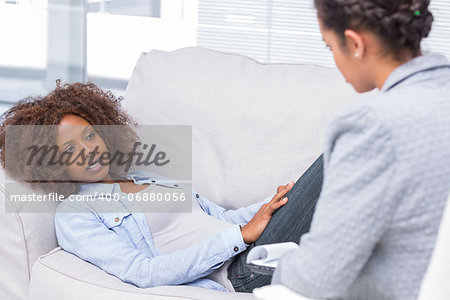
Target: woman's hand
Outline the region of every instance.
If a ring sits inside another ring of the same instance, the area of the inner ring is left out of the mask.
[[[241,228],[241,231],[244,242],[248,244],[254,242],[259,238],[271,219],[272,215],[277,209],[286,204],[288,200],[285,196],[287,192],[291,189],[295,182],[291,182],[283,186],[283,184],[277,188],[277,194],[272,198],[270,202],[263,205],[261,207],[254,216],[246,225]]]

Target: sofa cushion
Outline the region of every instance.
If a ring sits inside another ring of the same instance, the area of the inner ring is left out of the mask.
[[[4,170],[0,167],[0,231],[2,234],[2,241],[0,244],[0,273],[0,299],[26,299],[28,296],[28,289],[30,277],[31,267],[38,257],[48,252],[57,246],[56,237],[54,227],[54,212],[58,203],[55,202],[39,203],[28,205],[25,203],[11,203],[5,192],[5,175]],[[25,193],[32,191],[28,186],[14,182],[15,187]],[[7,192],[12,192],[9,188]]]
[[[0,221],[0,231],[2,235],[2,241],[0,244],[0,299],[27,299],[29,281],[29,267],[24,233],[22,223],[18,213],[6,213],[5,206],[6,208],[4,188],[4,175],[3,170],[0,170],[0,204],[1,208]]]
[[[56,248],[48,254],[39,258],[33,266],[31,283],[30,284],[30,299],[44,299],[48,300],[57,299],[97,299],[101,300],[106,299],[131,299],[135,300],[142,299],[150,300],[163,299],[192,299],[245,300],[253,299],[252,294],[240,293],[230,293],[189,286],[165,286],[143,289],[123,282],[118,278],[107,273],[95,266],[59,248]]]
[[[153,51],[140,55],[126,91],[124,103],[128,112],[139,124],[192,124],[193,186],[207,198],[228,208],[240,207],[257,201],[274,194],[277,186],[297,179],[322,152],[325,127],[336,114],[361,98],[345,81],[337,69],[308,65],[274,64],[262,64],[243,56],[227,54],[198,48],[184,48],[173,52]]]

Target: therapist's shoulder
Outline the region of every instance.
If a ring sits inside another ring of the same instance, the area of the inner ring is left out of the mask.
[[[390,124],[389,120],[392,118],[388,103],[389,101],[384,95],[376,94],[358,103],[352,105],[342,112],[336,115],[327,127],[327,134],[339,134],[340,132],[349,131],[362,132],[370,128],[377,127],[381,130],[384,126],[384,124]]]
[[[326,129],[324,143],[324,151],[326,158],[330,157],[332,152],[335,152],[337,145],[342,153],[352,153],[352,155],[363,156],[376,151],[375,149],[383,148],[391,154],[395,152],[395,130],[392,126],[392,116],[388,113],[386,108],[378,103],[385,99],[379,95],[375,95],[351,107],[336,116]]]

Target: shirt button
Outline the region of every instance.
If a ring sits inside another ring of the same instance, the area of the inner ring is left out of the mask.
[[[240,249],[237,247],[238,246],[234,247],[234,251],[236,252]]]
[[[194,195],[197,197],[195,198],[199,198],[199,194]]]
[[[117,217],[113,220],[115,220],[115,222],[119,222],[120,219]]]

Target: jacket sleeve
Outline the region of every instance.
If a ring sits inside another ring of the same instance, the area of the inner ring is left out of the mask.
[[[196,199],[204,211],[208,214],[218,219],[229,223],[236,224],[241,224],[245,225],[250,221],[263,204],[270,202],[271,198],[267,198],[261,201],[250,205],[246,207],[242,207],[237,209],[232,210],[228,210],[198,194],[194,189],[193,191],[194,199]]]
[[[281,283],[301,294],[313,298],[341,298],[357,277],[387,228],[395,210],[399,197],[395,194],[398,187],[394,189],[396,174],[395,152],[390,133],[381,118],[372,109],[363,107],[350,112],[332,123],[325,152],[324,177],[323,185],[309,233],[302,236],[299,248],[282,257],[272,279],[272,283]]]
[[[227,260],[245,250],[247,246],[243,241],[239,226],[233,226],[214,235],[191,247],[171,253],[150,257],[148,252],[137,249],[133,243],[128,241],[114,231],[109,229],[99,218],[97,214],[88,210],[62,203],[58,207],[55,217],[55,225],[58,242],[63,249],[78,256],[126,282],[131,283],[141,288],[145,288],[163,285],[174,285],[192,282],[211,273],[214,269],[220,266]],[[134,215],[130,214],[122,219],[122,225],[133,221]]]

